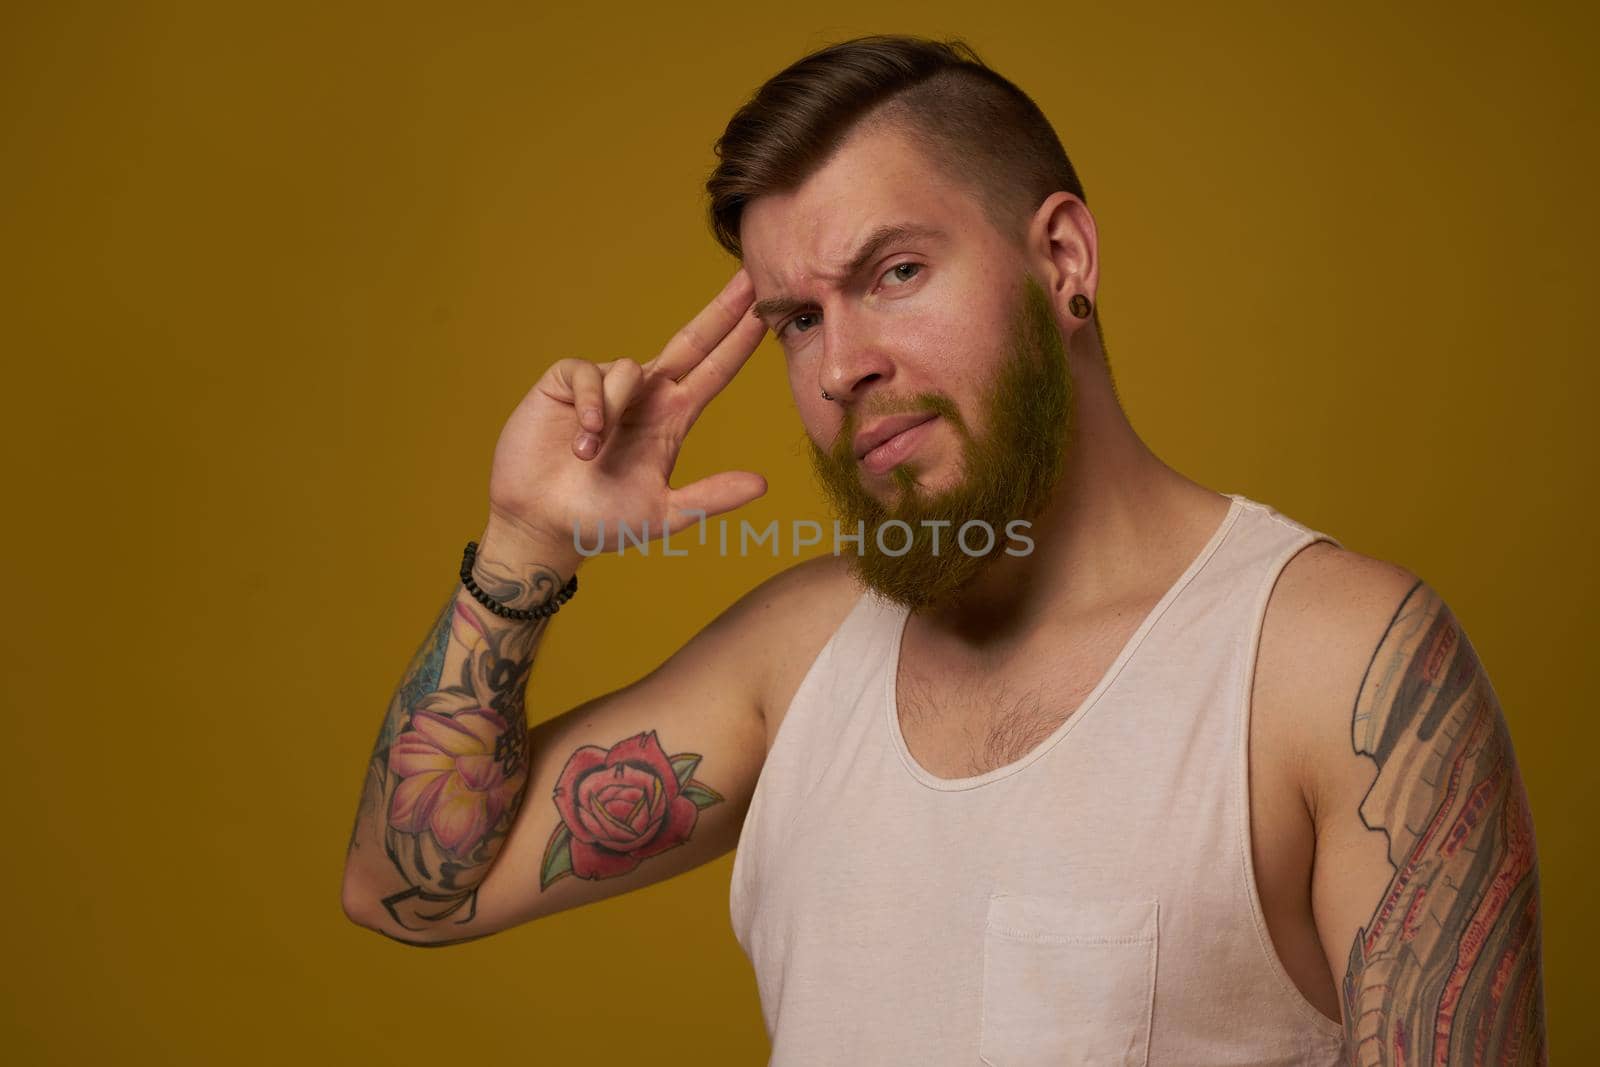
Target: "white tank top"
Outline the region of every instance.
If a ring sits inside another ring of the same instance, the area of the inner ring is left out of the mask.
[[[895,712],[895,682],[906,609],[866,592],[812,663],[780,725],[746,814],[733,868],[729,900],[735,935],[753,964],[774,1067],[799,1065],[1342,1064],[1342,1029],[1300,994],[1275,954],[1256,893],[1248,831],[1247,726],[1253,667],[1267,598],[1282,566],[1313,540],[1341,543],[1236,493],[1206,546],[1148,614],[1079,708],[1027,756],[978,776],[945,780],[927,773],[908,752]]]

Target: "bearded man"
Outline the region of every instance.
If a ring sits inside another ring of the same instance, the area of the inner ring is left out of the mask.
[[[1528,802],[1495,692],[1460,624],[1434,589],[1402,566],[1367,557],[1247,496],[1203,487],[1153,455],[1120,408],[1099,323],[1099,238],[1077,173],[1037,105],[960,43],[881,35],[824,47],[771,78],[727,124],[708,186],[713,231],[742,267],[709,305],[650,362],[559,360],[529,393],[500,435],[482,541],[468,545],[461,583],[389,704],[347,857],[343,906],[354,921],[413,945],[466,941],[675,875],[737,848],[730,895],[734,931],[752,963],[775,1064],[1268,1064],[1544,1062],[1538,866]],[[577,528],[679,529],[763,494],[761,475],[734,469],[674,490],[668,482],[684,434],[770,331],[778,341],[817,477],[845,527],[865,526],[859,548],[795,565],[748,593],[649,676],[527,730],[521,703],[543,629],[575,588]],[[1024,523],[1031,551],[969,530],[1006,531]]]

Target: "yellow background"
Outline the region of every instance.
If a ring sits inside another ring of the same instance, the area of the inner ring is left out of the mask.
[[[1365,553],[1404,563],[1439,589],[1465,624],[1503,700],[1534,809],[1541,854],[1554,1063],[1594,1047],[1591,799],[1595,768],[1594,353],[1596,40],[1592,6],[1358,4],[732,5],[549,12],[545,5],[9,4],[0,19],[0,224],[8,494],[4,809],[8,814],[4,1044],[12,1062],[80,1063],[762,1062],[767,1051],[752,977],[726,917],[730,856],[674,881],[458,948],[413,951],[346,923],[339,906],[340,865],[365,758],[395,681],[453,584],[462,543],[482,530],[490,453],[502,420],[550,362],[565,355],[648,358],[733,270],[704,227],[703,182],[722,123],[760,81],[814,46],[867,31],[961,35],[1041,103],[1078,166],[1101,232],[1103,321],[1129,416],[1160,456],[1209,486],[1249,494]],[[538,719],[639,677],[785,558],[718,559],[702,550],[685,559],[597,559],[547,637],[529,698]],[[766,473],[772,492],[741,514],[756,522],[819,514],[779,353],[769,341],[690,435],[677,484],[732,465]]]

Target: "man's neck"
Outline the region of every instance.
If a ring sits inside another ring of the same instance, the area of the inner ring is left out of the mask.
[[[1214,532],[1230,506],[1227,498],[1179,474],[1148,449],[1128,422],[1105,379],[1080,392],[1075,426],[1061,476],[1049,505],[1025,532],[1035,545],[1026,556],[999,555],[950,605],[917,614],[921,624],[973,649],[999,652],[1036,636],[1053,621],[1066,626],[1106,606],[1165,588],[1176,575],[1167,572],[1187,565]]]

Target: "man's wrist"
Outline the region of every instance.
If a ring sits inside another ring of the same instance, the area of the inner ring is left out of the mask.
[[[553,534],[536,530],[520,522],[491,512],[479,542],[476,555],[480,566],[504,577],[527,581],[542,571],[554,572],[563,584],[574,574],[585,557],[579,552],[572,538],[561,539]]]

